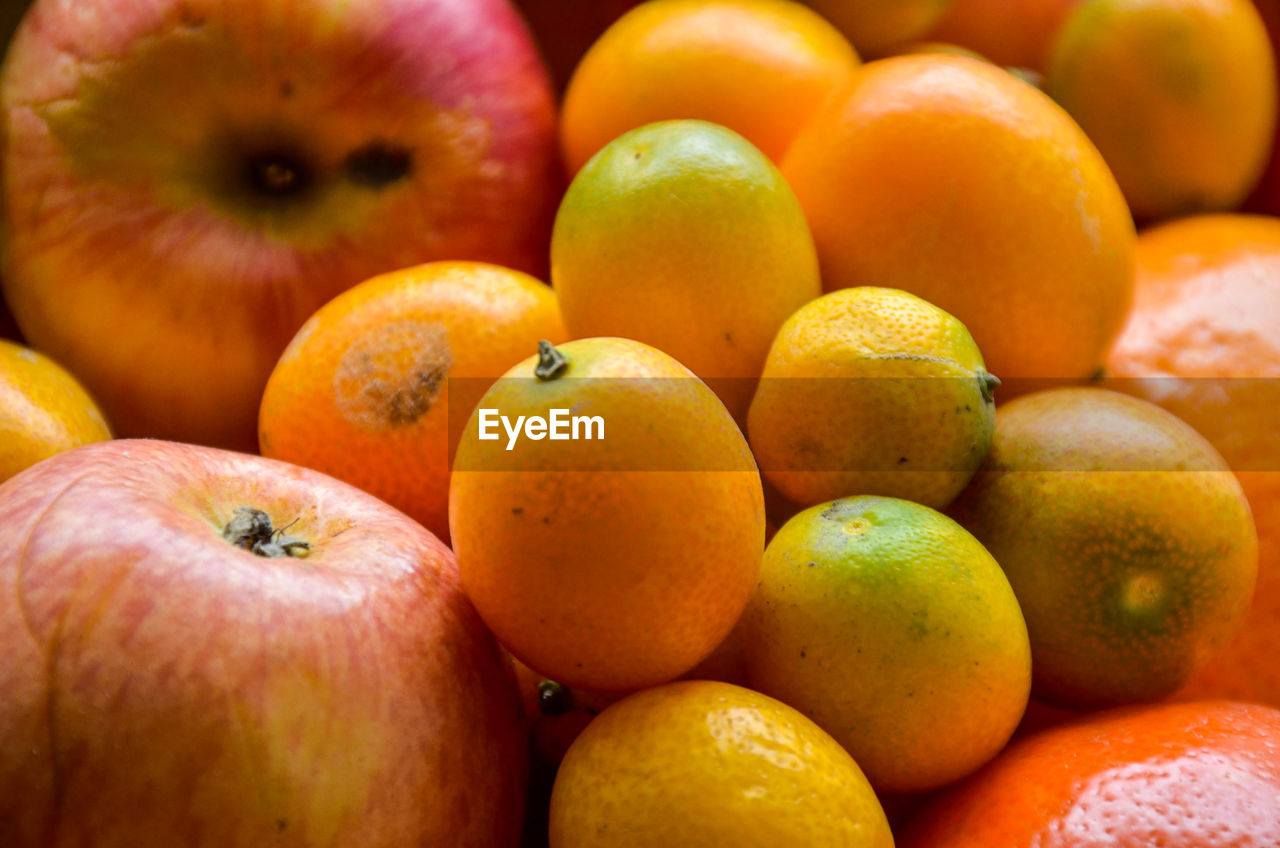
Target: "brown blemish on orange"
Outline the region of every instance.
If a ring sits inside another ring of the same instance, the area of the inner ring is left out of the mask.
[[[428,413],[443,386],[454,360],[445,328],[439,324],[417,321],[400,321],[377,327],[361,336],[347,348],[334,375],[335,403],[345,419],[358,426],[369,429],[391,429],[412,425]]]

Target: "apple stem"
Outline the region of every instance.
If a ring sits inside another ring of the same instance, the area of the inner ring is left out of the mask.
[[[294,523],[274,530],[269,514],[245,505],[236,509],[235,515],[225,526],[222,532],[222,538],[235,546],[249,551],[258,556],[269,558],[292,557],[305,557],[310,551],[310,542],[283,533]]]
[[[539,340],[538,345],[538,361],[534,370],[535,377],[541,381],[553,381],[563,375],[568,368],[570,363],[567,357],[547,340]]]

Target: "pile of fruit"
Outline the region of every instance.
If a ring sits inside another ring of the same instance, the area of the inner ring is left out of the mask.
[[[0,494],[0,847],[408,848],[412,846],[870,846],[1031,848],[1280,846],[1280,153],[1277,141],[1279,0],[33,0],[0,10]]]

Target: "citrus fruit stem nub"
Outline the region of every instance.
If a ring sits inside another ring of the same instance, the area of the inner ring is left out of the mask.
[[[235,515],[225,526],[222,532],[222,538],[235,546],[249,551],[256,555],[269,558],[290,557],[304,557],[310,552],[310,543],[296,537],[284,535],[285,528],[274,529],[269,515],[261,510],[246,506],[240,506]]]
[[[982,398],[986,403],[990,403],[994,402],[994,391],[1001,383],[999,378],[983,369],[979,368],[977,372],[977,376]]]
[[[545,716],[553,716],[565,714],[574,708],[574,700],[571,690],[558,682],[548,679],[543,679],[537,685],[538,706],[541,714]]]
[[[542,381],[549,381],[557,379],[568,369],[569,361],[565,355],[553,346],[549,341],[540,340],[538,344],[538,361],[534,370],[535,377]]]

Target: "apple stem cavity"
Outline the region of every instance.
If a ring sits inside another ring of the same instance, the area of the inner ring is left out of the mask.
[[[249,180],[255,191],[268,197],[279,198],[295,196],[305,191],[310,182],[310,174],[298,157],[276,152],[253,156],[249,162]]]
[[[547,340],[540,340],[538,344],[538,361],[534,369],[534,376],[541,381],[552,381],[563,375],[567,370],[570,363],[567,357]]]
[[[304,557],[310,552],[310,542],[283,533],[296,521],[279,529],[274,528],[270,516],[263,511],[247,506],[240,506],[222,531],[222,538],[233,545],[265,558]]]

